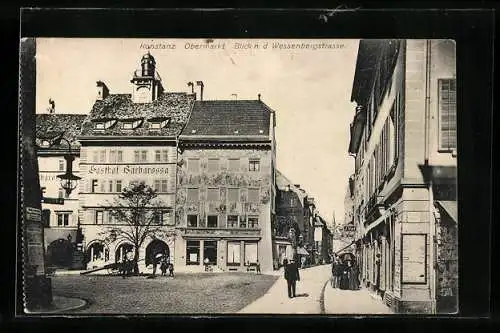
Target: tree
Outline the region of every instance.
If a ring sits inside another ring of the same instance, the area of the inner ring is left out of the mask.
[[[168,230],[163,226],[163,212],[165,205],[159,198],[155,190],[143,182],[123,188],[122,192],[110,205],[110,213],[116,222],[111,225],[103,232],[107,235],[106,239],[110,241],[119,240],[126,241],[132,244],[134,248],[134,274],[138,274],[139,250],[147,238],[154,238],[161,237],[166,238],[175,236],[175,230],[172,229]]]

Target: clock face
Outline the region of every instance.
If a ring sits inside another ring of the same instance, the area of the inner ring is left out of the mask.
[[[146,103],[150,101],[151,99],[151,93],[149,87],[139,87],[136,92],[136,98],[137,102],[142,103]]]

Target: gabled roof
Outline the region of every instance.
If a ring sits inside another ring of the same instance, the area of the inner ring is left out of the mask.
[[[50,141],[56,138],[62,134],[65,139],[72,143],[72,148],[79,148],[80,144],[77,140],[77,136],[79,135],[81,128],[83,122],[87,116],[86,114],[62,114],[55,113],[51,114],[35,114],[36,122],[36,142],[39,147],[41,147],[44,140]],[[54,149],[67,147],[67,143],[62,139],[60,146],[53,146]]]
[[[97,100],[93,106],[89,116],[82,125],[81,137],[96,136],[178,136],[187,121],[194,99],[194,95],[180,92],[181,93],[161,93],[158,98],[150,103],[133,103],[131,94],[110,94],[103,100]],[[109,120],[114,118],[119,122],[114,126],[105,130],[95,130],[95,122]],[[163,129],[149,130],[150,120],[153,121],[170,118],[169,123]],[[123,129],[120,122],[127,121],[137,120],[140,119],[145,120],[137,129]]]
[[[297,194],[302,203],[307,196],[307,192],[301,188],[297,188],[285,175],[278,170],[276,170],[276,185],[278,188],[278,190],[285,191],[288,185],[289,187],[290,185],[290,190]]]
[[[264,103],[258,100],[212,100],[210,101],[195,101],[189,121],[181,134],[181,138],[187,139],[218,137],[232,138],[247,137],[261,137],[265,139],[269,139],[270,118],[272,114],[272,110]]]

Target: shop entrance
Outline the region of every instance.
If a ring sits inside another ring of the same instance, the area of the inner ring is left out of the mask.
[[[202,243],[204,243],[203,249],[204,259],[204,263],[210,265],[216,265],[217,263],[217,241],[212,241],[206,240]]]
[[[146,248],[145,264],[147,266],[153,263],[153,259],[159,257],[161,253],[161,255],[168,258],[170,257],[170,251],[168,245],[164,242],[160,240],[156,239],[149,243],[149,244]]]

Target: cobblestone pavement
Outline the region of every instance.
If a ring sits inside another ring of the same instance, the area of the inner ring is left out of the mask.
[[[82,298],[88,302],[87,307],[71,312],[75,314],[142,314],[157,313],[184,314],[201,313],[206,314],[229,313],[235,313],[265,293],[278,277],[274,276],[242,273],[201,273],[197,274],[176,274],[175,278],[157,276],[154,280],[143,276],[131,277],[124,279],[118,276],[54,276],[52,279],[54,295]]]
[[[281,273],[279,278],[269,290],[266,294],[240,311],[241,314],[321,314],[321,300],[323,287],[325,283],[329,278],[330,270],[330,265],[323,265],[299,270],[300,274],[301,280],[297,282],[296,294],[296,298],[288,298],[286,281]]]
[[[362,315],[367,314],[391,314],[393,313],[389,307],[384,304],[382,300],[371,295],[368,290],[363,288],[359,290],[345,290],[335,289],[331,287],[330,283],[328,283],[325,288],[324,293],[324,309],[326,314],[358,314]]]

